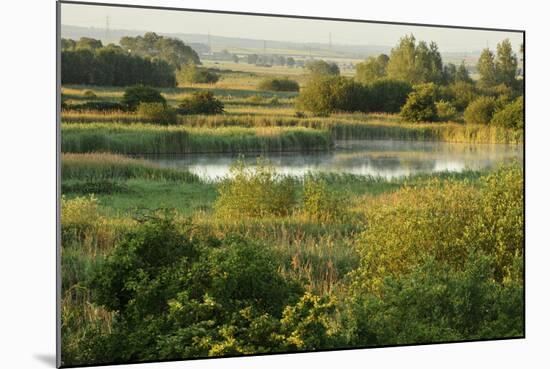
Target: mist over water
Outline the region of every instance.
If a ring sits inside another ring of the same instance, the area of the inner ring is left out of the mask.
[[[266,158],[276,169],[278,173],[301,176],[309,172],[328,172],[380,176],[388,179],[420,173],[430,173],[447,171],[460,172],[470,168],[474,170],[491,168],[501,163],[516,160],[523,163],[523,145],[482,144],[467,144],[436,142],[424,142],[381,140],[348,140],[346,141],[337,141],[334,150],[330,152],[290,153],[273,153],[261,154],[257,153],[239,154],[198,154],[167,156],[146,156],[148,160],[154,161],[162,167],[186,169],[206,180],[216,180],[230,175],[230,166],[240,158],[250,165],[254,165],[259,156]]]

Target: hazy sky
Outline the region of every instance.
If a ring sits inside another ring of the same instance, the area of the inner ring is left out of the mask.
[[[441,51],[476,51],[488,46],[493,50],[497,43],[506,38],[510,39],[516,53],[522,41],[522,34],[513,32],[468,30],[443,28],[393,25],[333,21],[310,20],[285,18],[220,14],[165,10],[156,10],[73,4],[62,4],[61,23],[65,25],[104,28],[108,16],[111,29],[142,30],[164,33],[192,33],[217,35],[222,36],[283,41],[304,42],[317,42],[326,43],[331,32],[332,44],[352,44],[394,46],[404,34],[413,33],[418,40],[436,41]]]

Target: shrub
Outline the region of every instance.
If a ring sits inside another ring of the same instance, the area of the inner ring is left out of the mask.
[[[246,102],[250,104],[257,105],[261,104],[264,102],[264,98],[262,96],[258,95],[251,95],[246,98]]]
[[[178,106],[177,112],[180,114],[220,114],[224,112],[224,106],[221,101],[214,97],[213,93],[209,91],[201,91],[193,93],[190,97],[185,98]]]
[[[303,210],[310,219],[323,223],[329,222],[337,220],[342,216],[343,210],[341,204],[341,199],[336,198],[333,193],[328,190],[326,182],[323,180],[307,177],[304,181]]]
[[[219,81],[220,77],[218,74],[211,71],[205,68],[198,67],[193,63],[184,66],[177,74],[177,78],[178,84],[182,85],[186,83],[192,84],[195,83],[206,83],[213,84]]]
[[[474,84],[466,82],[456,82],[452,84],[443,88],[443,94],[446,100],[450,101],[459,111],[464,111],[469,104],[478,96],[477,90]]]
[[[493,97],[481,96],[476,99],[469,104],[464,113],[464,116],[466,123],[473,124],[489,124],[496,109],[496,102]]]
[[[294,184],[291,179],[277,175],[274,168],[263,159],[258,159],[256,167],[247,167],[242,160],[236,162],[231,169],[231,177],[220,184],[218,188],[218,198],[214,206],[217,215],[230,219],[236,217],[245,216],[258,217],[270,215],[280,216],[289,214],[295,205],[295,195]]]
[[[85,90],[83,93],[83,96],[88,99],[96,99],[97,97],[97,96],[93,91],[89,90]]]
[[[278,97],[277,96],[273,96],[270,100],[269,98],[269,104],[272,105],[277,106],[275,105],[280,105],[280,101]]]
[[[523,96],[516,98],[513,102],[506,105],[501,109],[494,114],[491,120],[491,124],[494,125],[510,128],[523,129],[524,125],[524,101]]]
[[[140,103],[160,103],[166,106],[166,101],[159,91],[153,88],[145,86],[136,86],[127,88],[124,93],[122,100],[122,102],[129,110],[134,111],[137,109]]]
[[[457,115],[457,111],[455,107],[450,102],[446,101],[438,101],[436,104],[436,108],[437,116],[439,121],[451,121],[455,119]]]
[[[413,91],[408,95],[407,100],[400,113],[402,118],[407,121],[416,122],[420,122],[425,121],[429,122],[437,120],[437,113],[435,104],[437,95],[437,88],[435,84],[429,83],[415,86]]]
[[[94,292],[94,302],[118,313],[109,333],[89,337],[83,351],[89,353],[89,362],[110,362],[177,359],[220,355],[274,352],[292,350],[325,348],[330,344],[329,317],[335,306],[328,298],[320,298],[309,293],[302,296],[303,290],[295,281],[284,278],[278,271],[276,254],[267,247],[236,236],[214,237],[193,237],[194,230],[189,222],[177,222],[169,212],[161,212],[154,215],[119,242],[103,264],[95,272],[90,285]]]
[[[296,103],[298,108],[310,111],[317,115],[324,116],[336,111],[350,112],[357,111],[365,111],[367,108],[366,104],[368,91],[364,86],[348,78],[337,76],[320,76],[311,79],[307,85],[301,90]]]
[[[70,110],[85,111],[91,110],[100,111],[104,111],[108,112],[113,111],[122,111],[126,110],[126,106],[119,103],[114,102],[102,101],[89,101],[84,103],[78,104],[65,105],[65,108]]]
[[[305,63],[305,68],[310,72],[313,77],[324,76],[335,76],[340,75],[340,70],[337,64],[333,62],[327,62],[323,60],[313,60]]]
[[[368,111],[375,112],[381,112],[394,113],[399,112],[401,108],[405,103],[409,94],[412,90],[412,86],[407,82],[388,79],[381,79],[373,82],[368,85]]]
[[[262,80],[258,85],[258,90],[271,91],[299,91],[300,89],[299,85],[296,81],[285,78],[268,78]]]
[[[176,111],[162,103],[140,103],[137,110],[139,116],[142,118],[158,124],[173,124],[177,122],[177,118]]]

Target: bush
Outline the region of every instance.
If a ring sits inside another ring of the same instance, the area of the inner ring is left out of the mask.
[[[343,214],[343,210],[341,204],[341,199],[336,198],[328,189],[325,181],[307,177],[304,182],[303,207],[303,212],[311,219],[323,223],[334,221],[339,219]]]
[[[177,116],[175,110],[161,103],[140,103],[137,110],[138,115],[142,118],[158,124],[173,124],[177,122]]]
[[[102,101],[90,101],[81,104],[77,104],[65,105],[64,109],[83,111],[93,110],[98,111],[122,111],[126,110],[126,106],[119,103],[114,102]]]
[[[197,83],[206,83],[213,84],[219,81],[220,77],[218,74],[211,71],[205,68],[199,67],[192,63],[183,67],[177,74],[177,78],[178,84],[182,85],[186,83],[190,84]]]
[[[455,119],[457,115],[457,111],[455,107],[450,102],[446,101],[437,101],[436,106],[437,116],[439,121],[445,121],[445,122],[454,120]]]
[[[296,81],[285,78],[270,78],[264,79],[258,84],[258,89],[266,91],[299,91],[300,89],[299,85]]]
[[[524,125],[524,100],[523,96],[516,98],[513,102],[506,105],[500,110],[495,113],[492,118],[490,124],[510,128],[523,129]]]
[[[477,98],[469,104],[464,113],[464,118],[466,123],[473,124],[489,124],[496,109],[496,100],[492,97],[482,96]]]
[[[140,103],[160,103],[166,106],[166,101],[159,91],[153,88],[145,86],[137,86],[126,88],[122,99],[122,103],[129,109],[127,110],[135,111],[138,107]]]
[[[231,169],[231,177],[220,184],[218,188],[218,198],[214,206],[217,215],[230,219],[245,216],[258,217],[272,215],[280,216],[290,214],[296,202],[294,184],[291,179],[278,176],[272,166],[263,159],[258,159],[257,166],[248,168],[243,161],[236,162]]]
[[[324,116],[336,111],[348,112],[359,111],[366,111],[367,107],[366,104],[368,91],[366,87],[348,78],[337,76],[321,76],[311,79],[307,85],[301,90],[296,102],[297,108],[310,111],[317,115]]]
[[[309,293],[303,295],[303,290],[295,281],[284,278],[278,271],[276,254],[267,247],[236,236],[226,236],[222,238],[197,236],[190,223],[176,221],[168,211],[153,215],[116,245],[114,250],[94,273],[90,286],[93,290],[94,302],[118,313],[109,333],[89,336],[82,351],[88,353],[87,362],[117,362],[176,359],[222,355],[260,353],[325,348],[330,345],[329,316],[334,309],[334,304],[326,298],[320,298]]]
[[[445,94],[447,99],[452,102],[455,107],[460,111],[464,111],[466,108],[478,95],[475,85],[465,82],[457,82],[452,84],[445,88],[446,93]]]
[[[413,91],[408,95],[407,100],[400,113],[403,120],[413,122],[431,122],[437,120],[437,112],[435,103],[437,96],[437,88],[435,84],[430,83],[415,86]]]
[[[88,99],[96,99],[97,97],[97,96],[93,91],[89,90],[85,90],[83,94],[84,97]]]
[[[220,114],[224,112],[224,106],[221,101],[214,97],[213,93],[208,91],[201,91],[193,93],[190,97],[185,98],[178,106],[177,112],[180,114]]]
[[[397,113],[405,103],[409,94],[412,90],[412,86],[407,82],[388,79],[381,79],[368,84],[368,111],[375,112]]]
[[[257,105],[261,104],[264,102],[264,98],[262,96],[258,95],[249,95],[245,100],[246,102],[250,104]]]

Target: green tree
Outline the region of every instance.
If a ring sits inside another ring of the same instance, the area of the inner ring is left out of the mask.
[[[483,88],[488,88],[493,86],[497,84],[496,67],[495,68],[494,54],[487,48],[482,51],[482,52],[478,60],[477,64],[477,68],[479,75],[478,85]]]
[[[457,70],[456,73],[455,77],[454,82],[463,82],[472,83],[472,80],[466,67],[464,61],[462,61]]]
[[[130,110],[136,110],[140,103],[160,103],[166,106],[166,101],[159,91],[153,88],[145,86],[137,85],[126,89],[122,98],[122,103]]]
[[[416,122],[428,121],[429,122],[437,120],[437,111],[436,107],[437,91],[437,86],[433,83],[427,83],[414,86],[414,90],[409,95],[405,104],[402,108],[400,113],[403,120],[407,121]]]
[[[311,74],[312,76],[316,76],[339,75],[340,73],[339,67],[336,63],[330,62],[330,63],[323,60],[317,60],[315,61],[308,61],[305,66]]]
[[[103,47],[102,42],[99,40],[87,37],[81,37],[76,43],[75,48],[78,49],[88,49],[94,51],[102,47]]]
[[[464,113],[464,118],[466,123],[475,124],[489,124],[496,110],[497,106],[495,98],[486,96],[480,96],[471,102],[466,109]]]
[[[387,73],[386,72],[387,65],[389,60],[388,56],[384,54],[381,54],[377,57],[370,57],[363,62],[357,64],[356,71],[356,77],[357,81],[364,83],[372,82],[385,77]]]
[[[517,58],[513,51],[511,43],[507,38],[497,45],[497,52],[495,64],[496,82],[498,83],[502,83],[509,87],[514,88],[516,85],[517,68],[518,64]]]

